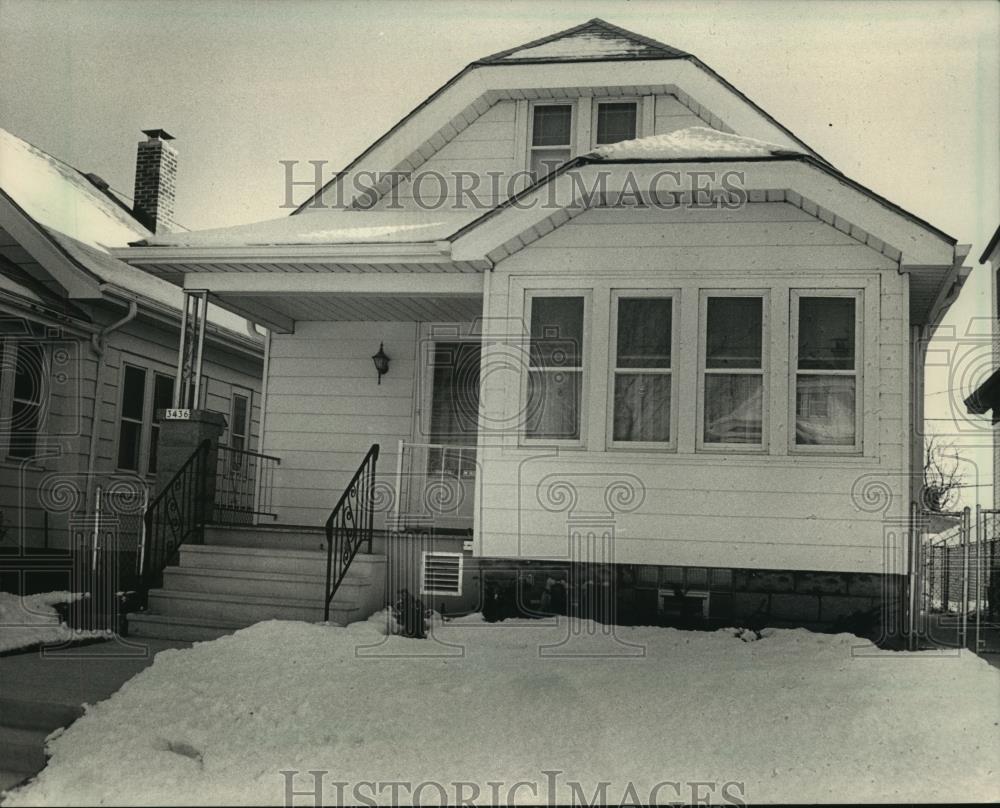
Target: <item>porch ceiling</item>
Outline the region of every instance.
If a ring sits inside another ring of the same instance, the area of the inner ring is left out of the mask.
[[[221,305],[280,332],[292,332],[296,321],[430,321],[449,322],[473,320],[482,316],[482,295],[455,295],[445,296],[291,293],[246,294],[213,293],[211,299]]]

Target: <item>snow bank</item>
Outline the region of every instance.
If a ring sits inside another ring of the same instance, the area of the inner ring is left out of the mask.
[[[665,134],[650,136],[599,147],[586,156],[606,160],[645,160],[649,161],[725,157],[757,157],[777,155],[802,154],[798,150],[752,138],[727,133],[706,127],[690,127]]]
[[[280,770],[299,770],[295,790],[312,788],[311,770],[327,770],[325,802],[336,803],[335,781],[347,782],[344,802],[392,801],[390,781],[480,784],[482,803],[494,802],[487,781],[503,781],[502,800],[518,779],[535,785],[515,792],[517,802],[548,801],[546,770],[557,771],[554,800],[564,804],[574,797],[569,781],[578,781],[589,799],[601,780],[611,781],[605,800],[618,805],[629,782],[643,802],[660,781],[739,783],[746,802],[961,801],[1000,797],[998,715],[1000,711],[1000,673],[973,655],[945,656],[929,653],[885,653],[851,635],[820,635],[801,630],[767,630],[753,637],[732,629],[707,634],[656,628],[624,628],[609,638],[595,625],[527,621],[488,624],[476,617],[445,623],[434,620],[432,640],[411,640],[389,635],[378,619],[343,627],[268,621],[213,642],[160,653],[153,664],[49,743],[52,761],[33,783],[9,795],[5,805],[104,804],[283,804],[285,780]],[[424,801],[440,801],[434,788],[423,791]],[[660,790],[660,803],[674,798],[674,792]],[[413,803],[405,789],[396,800]]]
[[[58,604],[71,603],[82,598],[82,594],[65,591],[52,592],[22,596],[0,591],[0,652],[4,652],[44,644],[54,644],[83,638],[104,636],[107,632],[95,631],[79,631],[72,629],[62,622],[54,606]]]

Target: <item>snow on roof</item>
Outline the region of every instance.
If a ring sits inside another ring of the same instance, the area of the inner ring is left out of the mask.
[[[37,223],[93,246],[120,247],[146,235],[150,232],[79,171],[0,127],[0,188]]]
[[[513,62],[521,60],[580,60],[674,58],[689,56],[686,53],[663,43],[610,24],[598,17],[585,23],[482,59],[480,63]]]
[[[98,248],[91,246],[52,230],[48,231],[56,242],[74,258],[89,269],[103,281],[131,294],[163,306],[180,311],[183,307],[183,290],[174,284],[125,263]],[[208,322],[244,336],[248,336],[246,319],[210,303],[208,307]]]
[[[163,233],[148,237],[141,243],[148,246],[231,247],[247,246],[385,243],[391,244],[436,241],[446,238],[482,214],[483,210],[369,211],[323,209],[240,226],[182,233]]]
[[[798,150],[748,137],[723,132],[707,127],[691,127],[669,133],[634,139],[599,147],[585,156],[592,159],[614,161],[637,160],[651,161],[704,158],[709,157],[752,157],[775,156],[806,153]]]

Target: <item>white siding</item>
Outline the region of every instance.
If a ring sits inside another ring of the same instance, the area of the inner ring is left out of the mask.
[[[479,447],[484,476],[478,526],[482,555],[566,558],[568,531],[614,532],[614,560],[621,562],[878,572],[883,569],[884,519],[905,520],[908,494],[904,369],[907,354],[905,285],[891,260],[785,203],[752,203],[739,210],[589,210],[497,265],[490,279],[483,394],[487,417],[496,422],[517,418],[520,391],[510,375],[486,373],[491,361],[520,340],[512,323],[522,325],[524,289],[537,288],[590,289],[583,448],[520,446],[513,432],[484,436]],[[864,448],[862,456],[809,456],[789,454],[788,289],[841,287],[864,289]],[[766,455],[719,455],[696,451],[697,337],[697,288],[770,288],[769,446]],[[611,288],[681,288],[682,340],[677,352],[678,451],[606,450],[608,331]],[[608,512],[604,492],[618,481],[639,490],[641,503],[630,512]],[[866,482],[882,480],[893,495],[888,511],[864,510],[857,501]],[[576,505],[568,506],[549,485],[562,481],[575,492]]]

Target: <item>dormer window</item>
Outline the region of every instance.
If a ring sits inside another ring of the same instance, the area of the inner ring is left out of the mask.
[[[637,135],[638,103],[634,101],[626,102],[601,102],[597,104],[595,136],[595,146],[612,144],[627,140],[635,139]]]
[[[535,178],[540,179],[571,158],[572,150],[573,114],[574,108],[572,104],[535,104],[532,110],[532,124],[530,158],[529,168]]]

